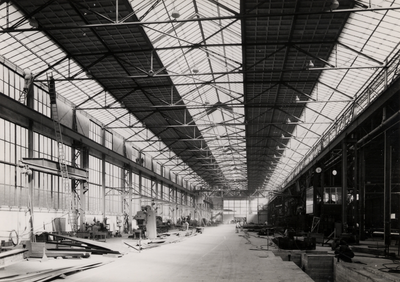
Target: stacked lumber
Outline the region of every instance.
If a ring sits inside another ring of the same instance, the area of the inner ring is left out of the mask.
[[[5,252],[0,252],[0,269],[1,269],[14,263],[24,260],[24,253],[28,250],[24,249],[11,249],[13,250],[3,251]]]

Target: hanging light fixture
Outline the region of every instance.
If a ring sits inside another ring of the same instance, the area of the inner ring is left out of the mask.
[[[176,19],[180,17],[180,14],[178,10],[176,9],[174,9],[171,14],[172,17]]]
[[[333,0],[331,6],[330,5],[331,10],[336,10],[339,6],[339,1],[337,0]]]
[[[85,72],[87,77],[88,78],[90,79],[93,78],[93,77],[92,73],[88,70]]]
[[[34,18],[36,17],[32,17],[28,19],[29,24],[34,28],[38,28],[39,26],[38,21]]]
[[[311,68],[315,66],[313,62],[312,61],[311,59],[308,64],[308,68]]]
[[[175,0],[173,3],[173,7],[174,7],[172,11],[171,16],[176,19],[180,17],[180,13],[179,12],[176,8],[175,5]]]

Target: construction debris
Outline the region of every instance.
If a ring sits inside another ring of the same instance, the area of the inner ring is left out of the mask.
[[[77,266],[65,267],[61,268],[41,270],[36,272],[32,272],[20,274],[15,274],[3,277],[0,278],[0,282],[42,282],[49,281],[55,278],[65,278],[66,275],[70,275],[74,273],[104,265],[106,263],[99,262],[95,263],[90,263]]]

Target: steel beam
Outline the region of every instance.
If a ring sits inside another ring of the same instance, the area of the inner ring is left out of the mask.
[[[347,141],[343,139],[342,144],[342,168],[341,172],[342,182],[342,233],[346,233],[348,228],[347,227],[347,198],[348,189],[347,184],[347,169],[348,171],[347,164]]]
[[[258,18],[301,16],[304,15],[321,15],[325,14],[328,15],[338,13],[352,13],[378,11],[398,10],[400,7],[396,7],[359,9],[341,9],[330,11],[301,12],[284,13],[240,14],[231,16],[217,17],[199,17],[187,19],[179,19],[159,21],[144,21],[126,22],[94,24],[73,25],[53,26],[52,27],[26,28],[15,29],[11,28],[6,28],[0,31],[0,33],[25,32],[50,31],[53,30],[66,30],[85,29],[105,28],[109,27],[114,28],[117,26],[142,26],[166,24],[188,23],[193,22],[212,21],[233,20],[242,20]],[[17,1],[12,1],[13,3],[17,3]]]
[[[384,241],[385,247],[388,252],[391,238],[391,180],[392,158],[392,145],[391,147],[389,132],[385,129],[384,136]]]

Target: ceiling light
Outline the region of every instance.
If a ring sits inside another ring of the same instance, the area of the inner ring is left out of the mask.
[[[171,14],[172,17],[176,19],[180,17],[180,14],[178,10],[174,8]]]
[[[196,66],[194,68],[193,66],[192,72],[196,74],[200,71],[199,70]]]
[[[32,18],[28,18],[30,19],[28,20],[30,25],[34,28],[38,28],[39,26],[38,22],[37,21],[34,17],[30,17]]]
[[[314,63],[310,60],[308,64],[309,69],[310,68],[314,67]]]
[[[331,10],[334,10],[338,8],[339,6],[339,1],[337,0],[333,0],[331,6],[330,5]]]

